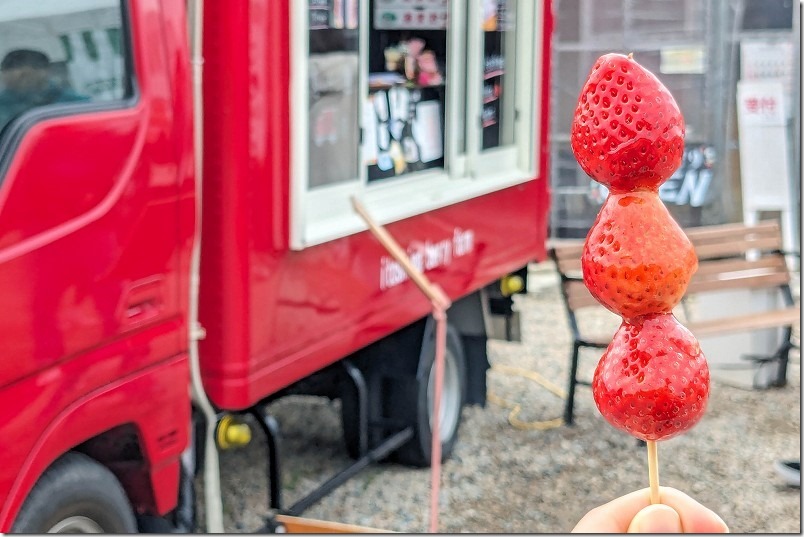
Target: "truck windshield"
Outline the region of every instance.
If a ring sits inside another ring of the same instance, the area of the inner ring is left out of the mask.
[[[123,98],[126,92],[122,34],[122,12],[120,0],[36,0],[0,0],[0,131],[31,110],[44,107],[75,103],[117,100]]]

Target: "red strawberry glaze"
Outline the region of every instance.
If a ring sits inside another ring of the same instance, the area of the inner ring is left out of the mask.
[[[693,274],[697,268],[697,259],[692,244],[670,214],[655,192],[642,191],[625,194],[612,194],[608,197],[588,234],[582,256],[583,279],[588,289],[605,307],[627,319],[654,313],[668,313],[679,303]]]
[[[580,94],[571,131],[571,147],[582,169],[595,180],[607,186],[614,192],[625,192],[643,189],[655,190],[674,173],[681,163],[684,145],[685,125],[683,117],[674,98],[658,78],[631,58],[620,54],[606,54],[597,60]]]
[[[710,378],[706,360],[695,337],[670,314],[658,314],[636,319],[631,323],[623,322],[597,366],[593,380],[593,394],[596,405],[606,420],[614,426],[640,439],[648,441],[666,440],[687,431],[701,419],[708,401]]]

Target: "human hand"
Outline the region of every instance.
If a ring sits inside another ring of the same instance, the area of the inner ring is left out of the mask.
[[[660,504],[650,505],[650,490],[646,488],[626,495],[594,509],[585,515],[573,529],[573,533],[726,533],[730,530],[719,516],[686,494],[676,489],[668,487],[660,487]]]

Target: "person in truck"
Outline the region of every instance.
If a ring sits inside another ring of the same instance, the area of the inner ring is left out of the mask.
[[[89,100],[89,97],[77,93],[71,89],[55,83],[50,77],[50,59],[46,54],[38,50],[26,49],[16,49],[7,53],[0,64],[0,81],[4,89],[0,93],[0,129],[4,128],[12,119],[32,108],[57,103]]]

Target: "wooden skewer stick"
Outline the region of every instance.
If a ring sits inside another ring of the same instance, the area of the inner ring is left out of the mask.
[[[646,442],[647,446],[648,460],[649,476],[650,496],[651,504],[656,504],[661,503],[660,499],[659,486],[658,457],[657,445],[656,441],[648,440]]]

